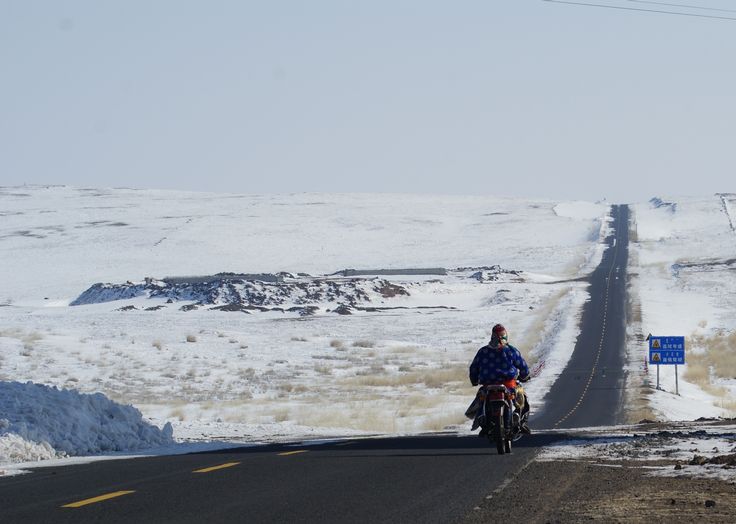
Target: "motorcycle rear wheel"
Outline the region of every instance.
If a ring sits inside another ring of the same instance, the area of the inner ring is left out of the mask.
[[[504,419],[504,415],[502,410],[496,419],[495,423],[494,432],[494,439],[496,443],[497,451],[499,455],[503,455],[506,451],[505,440]]]

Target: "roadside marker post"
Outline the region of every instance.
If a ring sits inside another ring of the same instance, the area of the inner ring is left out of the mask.
[[[656,389],[660,389],[660,382],[659,365],[675,365],[675,376],[676,394],[679,395],[678,365],[685,364],[685,341],[683,336],[652,336],[650,333],[646,339],[649,343],[649,364],[657,364],[657,380]]]

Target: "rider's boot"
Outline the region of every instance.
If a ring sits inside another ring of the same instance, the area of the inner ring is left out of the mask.
[[[520,425],[520,432],[524,434],[531,435],[532,433],[528,425],[528,411],[522,415]]]
[[[521,411],[521,420],[520,429],[521,433],[528,434],[526,435],[531,435],[532,433],[528,425],[528,421],[530,409],[530,405],[529,404],[528,399],[525,395],[525,399],[524,405]]]

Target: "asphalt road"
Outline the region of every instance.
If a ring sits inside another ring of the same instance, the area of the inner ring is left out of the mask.
[[[530,417],[534,428],[574,428],[616,424],[621,422],[625,374],[626,298],[626,271],[628,256],[628,229],[629,211],[628,206],[612,206],[613,232],[607,239],[608,248],[604,252],[601,262],[589,278],[590,300],[584,308],[581,320],[581,330],[571,359],[547,395],[543,411]]]
[[[305,447],[274,446],[231,450],[213,453],[99,462],[86,465],[39,469],[31,474],[3,480],[0,484],[0,521],[4,522],[274,522],[446,522],[459,519],[494,490],[501,482],[526,466],[533,458],[538,448],[560,437],[556,435],[537,435],[521,441],[512,455],[497,456],[486,440],[473,436],[466,437],[446,436],[359,440]],[[114,498],[77,507],[61,507],[71,503],[86,501],[105,494],[120,494]],[[196,471],[225,465],[229,466],[200,473]]]
[[[261,446],[198,454],[105,461],[82,465],[39,469],[30,474],[0,479],[0,523],[25,522],[158,522],[447,522],[460,521],[482,502],[491,517],[494,508],[487,503],[521,471],[534,466],[533,460],[540,448],[566,436],[562,433],[538,432],[517,442],[513,454],[499,456],[486,440],[476,436],[460,437],[449,435],[402,438],[349,440],[308,446]],[[614,207],[614,233],[600,265],[590,277],[592,298],[583,311],[582,330],[569,366],[553,386],[542,412],[533,414],[532,428],[569,428],[615,423],[619,417],[622,396],[625,311],[625,271],[628,237],[628,209],[624,206]],[[508,504],[509,500],[499,499],[498,504]]]

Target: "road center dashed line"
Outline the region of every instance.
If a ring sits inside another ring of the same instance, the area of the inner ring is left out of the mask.
[[[297,450],[295,451],[284,452],[277,454],[280,456],[287,456],[299,454],[304,453],[306,453],[310,450]]]
[[[63,508],[76,508],[122,496],[129,494],[135,493],[135,491],[118,491],[83,500],[76,502],[71,503],[61,506]]]
[[[240,464],[240,462],[230,462],[232,463],[227,463],[215,466],[194,470],[193,473],[207,473],[213,471],[231,467],[235,466]]]
[[[601,336],[595,361],[591,369],[591,373],[587,383],[579,399],[576,404],[568,413],[555,423],[553,427],[557,427],[575,412],[582,402],[589,388],[596,371],[603,347],[603,343],[605,335],[607,323],[606,319],[609,300],[610,282],[610,278],[614,270],[619,271],[616,262],[618,251],[618,242],[613,242],[614,251],[610,270],[606,279],[606,285],[604,303],[603,319],[601,331]],[[617,230],[614,240],[616,240],[618,234]],[[620,210],[619,217],[620,219]]]

